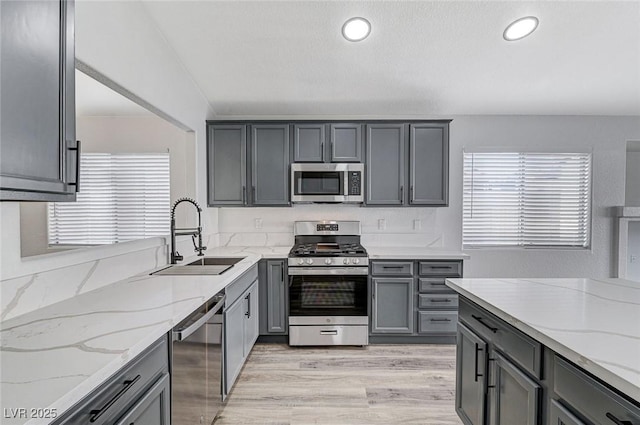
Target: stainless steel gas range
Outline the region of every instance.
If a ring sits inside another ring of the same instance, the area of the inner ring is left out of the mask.
[[[360,223],[356,221],[321,221],[315,222],[301,221],[294,224],[295,245],[289,253],[288,264],[289,286],[289,345],[367,345],[369,332],[367,308],[368,292],[368,254],[360,243]]]

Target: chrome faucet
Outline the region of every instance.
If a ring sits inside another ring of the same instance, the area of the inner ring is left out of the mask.
[[[192,241],[196,252],[198,252],[198,256],[202,256],[205,254],[202,252],[208,248],[202,245],[202,235],[201,214],[202,210],[195,200],[188,198],[179,198],[173,205],[171,209],[171,254],[170,263],[175,264],[179,261],[183,261],[183,256],[177,252],[176,245],[176,236],[188,235],[192,236]],[[176,228],[175,221],[175,209],[181,202],[188,202],[196,207],[198,214],[198,228]],[[196,235],[198,238],[198,243],[196,246]]]

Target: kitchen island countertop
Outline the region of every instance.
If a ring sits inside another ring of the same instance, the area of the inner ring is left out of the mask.
[[[479,279],[447,279],[446,284],[460,294],[576,364],[636,401],[640,404],[640,283],[621,279],[548,278],[524,279],[483,278]]]

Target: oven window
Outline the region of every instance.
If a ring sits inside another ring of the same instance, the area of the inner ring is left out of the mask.
[[[295,316],[367,316],[366,306],[367,294],[367,276],[326,276],[308,275],[306,276],[291,276],[290,293],[290,315]]]
[[[343,172],[327,172],[297,171],[294,173],[295,185],[295,195],[342,195],[343,181]]]

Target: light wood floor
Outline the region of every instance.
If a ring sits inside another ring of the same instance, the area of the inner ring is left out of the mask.
[[[283,425],[324,424],[331,425],[409,424],[440,425],[461,424],[454,410],[455,384],[455,345],[373,345],[365,347],[294,348],[281,344],[256,344],[222,412],[216,421],[215,425],[258,424]]]

